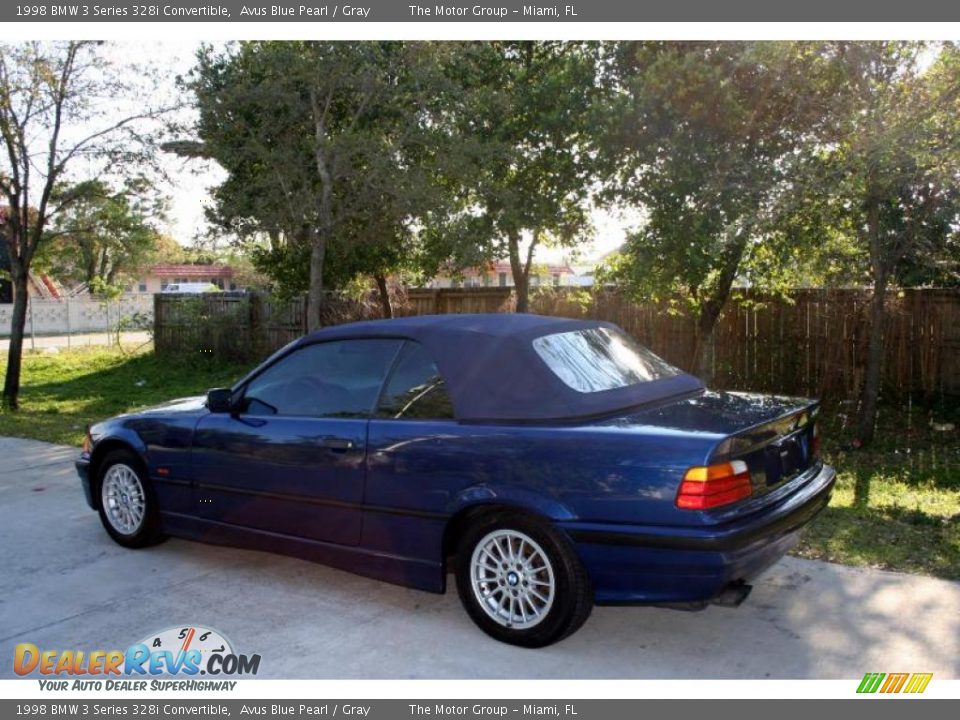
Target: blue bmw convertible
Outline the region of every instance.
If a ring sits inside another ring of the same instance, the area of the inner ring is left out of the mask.
[[[379,579],[440,593],[451,570],[464,608],[480,628],[496,639],[527,647],[542,647],[572,634],[585,622],[594,604],[654,604],[695,610],[711,602],[736,606],[748,595],[750,581],[795,545],[801,530],[828,502],[836,473],[820,461],[815,401],[707,390],[698,379],[673,367],[608,323],[517,314],[428,316],[340,325],[305,336],[276,353],[234,385],[92,425],[77,467],[88,501],[115,542],[136,549],[172,536],[290,554]]]

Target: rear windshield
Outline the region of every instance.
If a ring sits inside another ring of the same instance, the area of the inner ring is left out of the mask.
[[[551,371],[572,389],[582,393],[596,392],[625,387],[681,374],[680,370],[672,366],[618,330],[606,328],[591,328],[548,335],[533,340],[533,348]]]

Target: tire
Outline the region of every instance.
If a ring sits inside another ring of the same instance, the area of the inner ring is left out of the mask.
[[[459,597],[470,618],[488,635],[503,642],[527,648],[539,648],[558,642],[578,630],[589,617],[593,605],[592,588],[587,574],[570,541],[543,521],[516,512],[498,512],[485,517],[467,529],[458,545],[456,560],[456,578]]]
[[[118,449],[108,453],[100,464],[97,475],[96,489],[100,519],[106,531],[115,542],[127,548],[143,548],[157,543],[165,539],[160,532],[159,511],[154,491],[142,462],[136,454],[128,450]]]

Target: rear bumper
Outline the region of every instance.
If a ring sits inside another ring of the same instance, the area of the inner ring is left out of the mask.
[[[90,508],[96,510],[97,508],[94,499],[89,474],[89,470],[90,462],[88,457],[82,457],[75,462],[75,466],[83,489],[85,499]]]
[[[556,524],[573,540],[593,582],[596,602],[600,604],[694,602],[710,600],[732,582],[749,580],[776,562],[798,542],[802,528],[829,503],[836,476],[832,467],[822,465],[797,480],[801,485],[782,501],[747,517],[718,525],[694,527],[634,526],[570,522]]]

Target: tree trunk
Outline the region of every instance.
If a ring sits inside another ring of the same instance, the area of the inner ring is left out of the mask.
[[[307,315],[307,332],[313,332],[322,328],[323,290],[323,275],[326,245],[324,234],[313,229],[310,233],[311,247]]]
[[[326,120],[332,97],[329,93],[325,100],[320,99],[315,88],[311,92],[311,101],[314,125],[314,159],[320,183],[320,191],[317,207],[318,228],[309,228],[311,248],[307,314],[307,327],[309,333],[322,328],[322,311],[324,300],[323,270],[327,245],[333,231],[333,176],[331,159],[327,152],[327,131]]]
[[[883,355],[884,334],[886,318],[885,306],[886,292],[890,274],[885,260],[880,237],[879,201],[875,199],[868,201],[867,221],[874,286],[870,309],[870,337],[863,385],[861,390],[860,409],[858,420],[858,439],[865,444],[873,440],[879,394]]]
[[[332,234],[333,224],[333,182],[326,156],[321,146],[322,128],[318,126],[318,146],[315,152],[315,158],[320,179],[320,194],[317,211],[319,228],[308,227],[307,232],[311,247],[307,316],[307,332],[314,332],[322,327],[322,311],[324,303],[324,289],[323,274],[327,244]]]
[[[380,274],[373,276],[378,287],[379,298],[384,318],[393,318],[393,311],[386,278]]]
[[[11,267],[11,277],[14,297],[8,355],[8,362],[6,371],[2,402],[4,408],[11,410],[18,410],[23,343],[29,297],[28,290],[27,274]],[[12,267],[15,261],[11,260]]]
[[[697,339],[696,364],[698,375],[705,383],[711,383],[714,379],[713,375],[715,359],[714,330],[719,317],[729,298],[742,258],[749,232],[744,230],[731,240],[726,249],[724,263],[717,278],[707,297],[702,301],[697,323],[698,335]]]
[[[103,283],[110,283],[111,279],[108,272],[108,268],[109,258],[106,249],[103,249],[100,254],[98,271],[97,272],[97,276]]]
[[[89,293],[93,294],[94,281],[97,276],[96,264],[92,257],[86,264],[84,272],[85,280]]]
[[[870,340],[868,348],[866,368],[861,394],[857,437],[863,444],[868,443],[873,439],[880,388],[886,318],[885,306],[886,286],[886,277],[883,282],[875,285],[870,308]]]
[[[697,355],[696,360],[698,377],[708,384],[712,382],[715,357],[715,349],[713,335],[719,312],[715,312],[712,305],[709,308],[706,304],[701,309],[697,322]]]
[[[534,234],[524,263],[520,258],[520,235],[518,231],[508,236],[509,257],[515,289],[516,303],[515,313],[529,313],[529,277],[535,245],[537,240],[537,233]]]

